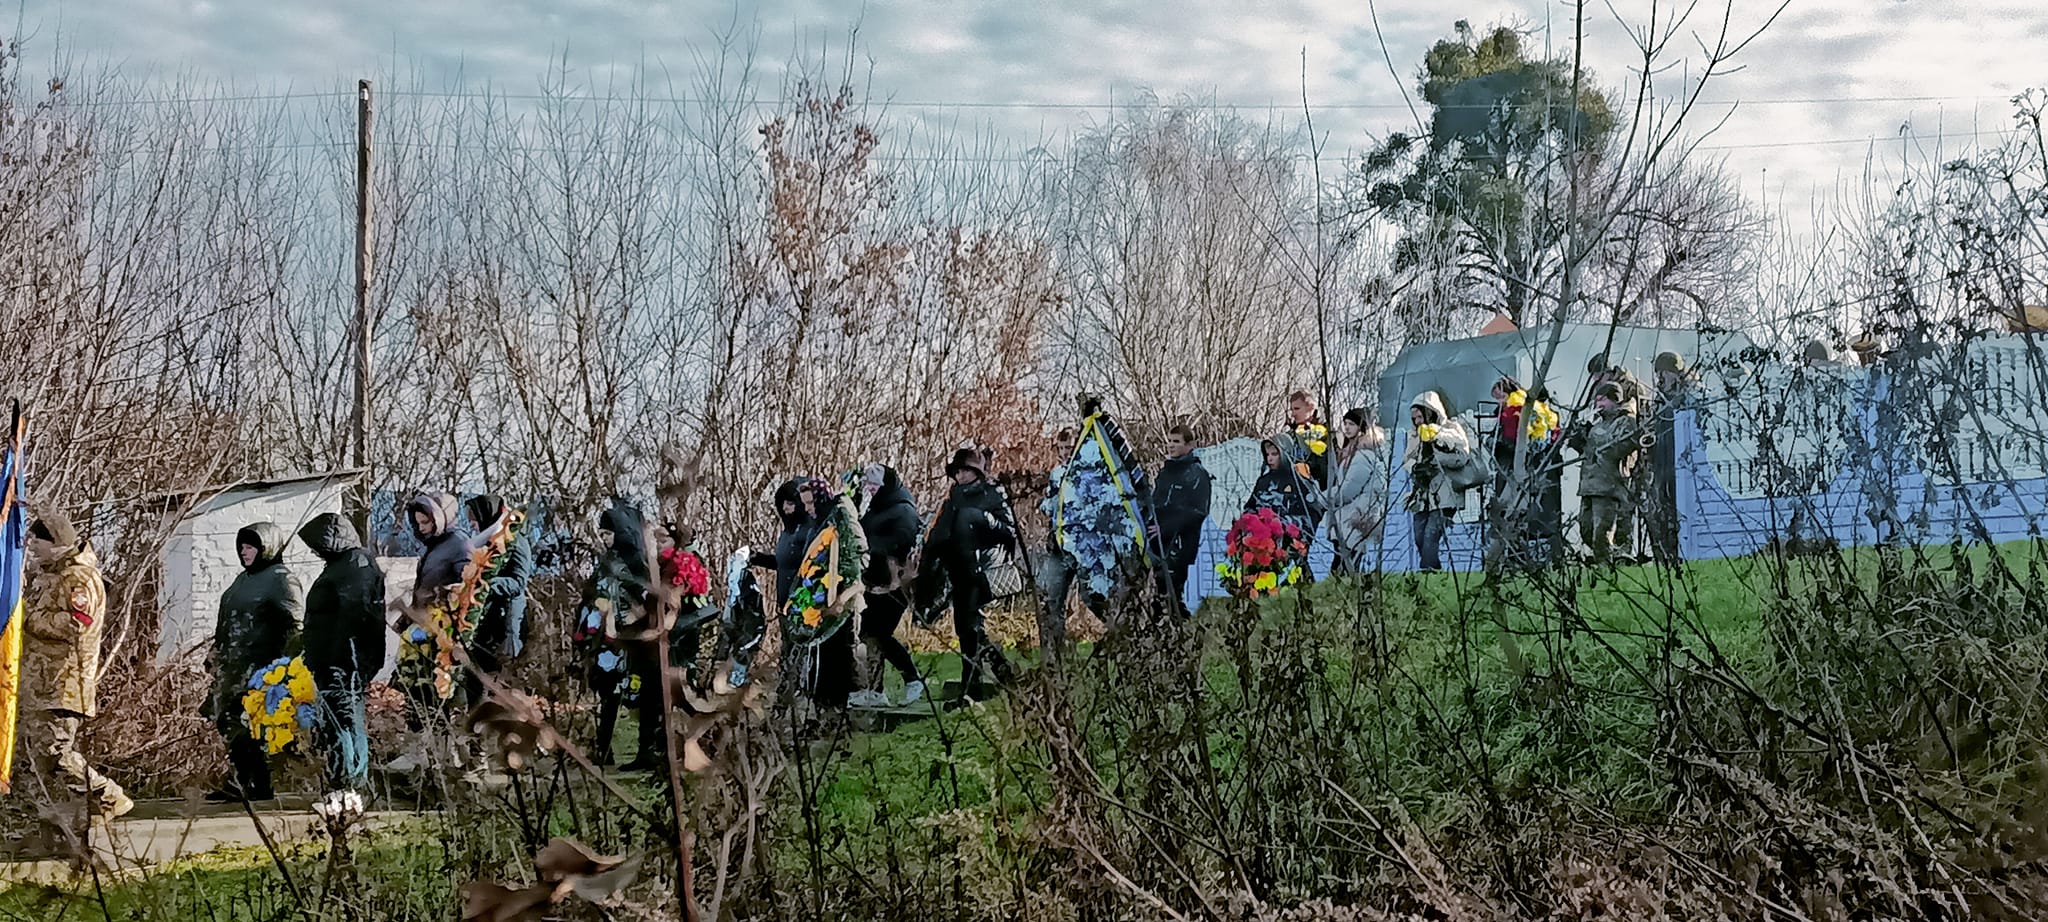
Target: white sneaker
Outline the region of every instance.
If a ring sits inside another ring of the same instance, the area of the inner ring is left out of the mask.
[[[889,706],[889,702],[886,696],[880,692],[869,689],[862,689],[849,694],[848,705],[857,708],[885,708]]]
[[[922,699],[926,691],[925,683],[921,681],[913,681],[904,685],[902,705],[908,706],[916,703]]]

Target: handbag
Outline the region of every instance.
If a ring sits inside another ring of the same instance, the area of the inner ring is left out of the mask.
[[[1489,483],[1494,478],[1490,461],[1484,454],[1467,449],[1458,452],[1438,453],[1438,464],[1457,491],[1465,492]]]

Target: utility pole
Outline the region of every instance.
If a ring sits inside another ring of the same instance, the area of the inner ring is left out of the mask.
[[[370,281],[373,269],[371,208],[373,116],[371,82],[363,78],[358,85],[358,127],[355,279],[354,283],[355,381],[352,429],[352,466],[363,471],[369,466],[370,408],[373,327],[369,303]],[[372,480],[366,470],[355,491],[356,505],[352,516],[366,540]]]

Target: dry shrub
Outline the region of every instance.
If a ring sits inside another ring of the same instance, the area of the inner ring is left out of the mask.
[[[99,686],[99,714],[86,725],[86,757],[127,789],[132,796],[177,796],[219,783],[227,767],[224,745],[212,722],[200,716],[201,708],[212,682],[190,655],[159,664],[148,660],[109,663]]]

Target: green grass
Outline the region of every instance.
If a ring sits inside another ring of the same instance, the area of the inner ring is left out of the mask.
[[[1861,548],[1836,556],[1793,560],[1782,574],[1760,557],[1698,562],[1673,572],[1652,566],[1619,566],[1562,589],[1511,579],[1494,595],[1472,574],[1386,576],[1375,605],[1361,605],[1358,585],[1333,581],[1251,608],[1214,601],[1201,612],[1200,695],[1174,695],[1092,660],[1076,671],[1075,708],[1085,716],[1089,758],[1107,784],[1144,783],[1128,764],[1131,734],[1180,727],[1199,712],[1208,723],[1205,758],[1237,795],[1283,781],[1310,757],[1289,750],[1327,747],[1317,770],[1347,771],[1347,786],[1401,800],[1425,830],[1458,823],[1479,780],[1511,795],[1537,786],[1629,811],[1655,814],[1666,798],[1644,761],[1657,745],[1658,713],[1645,687],[1666,680],[1653,670],[1668,647],[1767,684],[1779,670],[1770,630],[1777,594],[1804,600],[1823,588],[1840,593],[1843,572],[1864,592],[1878,588],[1881,554]],[[802,831],[815,819],[829,865],[892,875],[925,873],[1010,849],[1038,817],[1048,792],[1041,736],[1003,700],[854,737],[844,749],[809,755],[801,772],[791,768],[773,816],[775,865],[801,879],[811,857]],[[265,919],[290,903],[265,852],[235,849],[174,863],[142,879],[106,882],[106,910],[114,919]],[[429,918],[449,905],[457,880],[430,820],[372,834],[357,851],[366,889],[391,918]],[[17,886],[0,891],[0,919],[93,919],[103,915],[91,889]],[[1963,562],[1980,573],[1995,556],[2024,573],[2039,562],[2035,544],[1963,550]],[[961,672],[957,655],[919,654],[918,663],[934,693]],[[317,880],[322,846],[305,843],[288,860],[297,880]],[[1957,552],[1939,546],[1907,552],[1929,571],[1952,575]],[[1278,699],[1304,712],[1285,721],[1251,719]],[[793,788],[802,781],[814,787],[816,812],[807,819]],[[900,679],[888,670],[889,691],[900,694]]]

